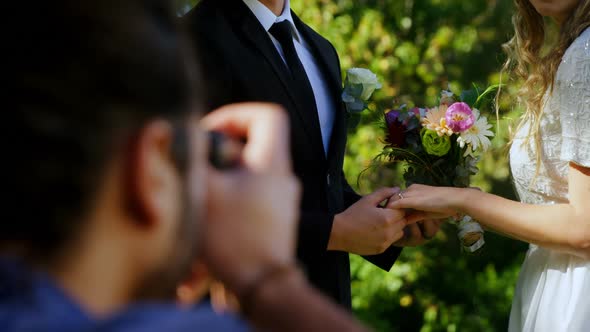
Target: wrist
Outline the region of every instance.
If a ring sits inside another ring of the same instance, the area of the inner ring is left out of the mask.
[[[278,296],[282,301],[286,289],[301,289],[306,287],[307,283],[303,273],[294,265],[278,265],[271,268],[252,283],[242,290],[238,295],[244,314],[248,316],[255,314],[257,309],[261,308],[264,311],[265,306],[272,305]]]
[[[453,192],[448,196],[452,198],[452,202],[451,206],[457,213],[462,214],[468,214],[468,206],[467,202],[474,201],[477,199],[472,196],[480,192],[473,189],[467,188],[453,188]]]
[[[327,250],[332,251],[340,251],[342,250],[341,239],[341,227],[343,216],[342,218],[342,213],[335,215],[333,221],[329,239],[328,244]]]
[[[235,264],[231,264],[231,269],[225,269],[221,271],[216,271],[215,277],[227,286],[240,300],[249,293],[264,279],[268,278],[269,276],[286,267],[295,266],[295,261],[294,257],[290,259],[286,259],[268,258],[264,260],[258,259],[257,263],[247,261],[242,263],[235,262]]]

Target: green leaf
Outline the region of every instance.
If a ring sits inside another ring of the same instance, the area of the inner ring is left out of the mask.
[[[361,119],[361,114],[357,113],[349,113],[350,115],[348,121],[348,131],[351,132],[355,130],[360,123]]]
[[[490,95],[498,90],[502,85],[503,84],[496,84],[489,86],[485,91],[478,96],[474,104],[473,105],[474,108],[480,108],[483,101],[485,101],[488,97],[492,97]]]
[[[471,106],[474,106],[478,98],[478,95],[477,90],[473,89],[474,90],[467,90],[462,92],[460,96],[460,99],[461,101],[466,103]]]

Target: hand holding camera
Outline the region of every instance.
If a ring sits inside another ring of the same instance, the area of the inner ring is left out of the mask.
[[[292,266],[295,262],[296,235],[300,186],[292,172],[289,151],[289,126],[287,118],[280,107],[269,104],[252,103],[226,106],[208,115],[201,121],[206,130],[218,132],[238,142],[245,142],[238,158],[234,156],[222,162],[221,169],[210,167],[208,173],[209,197],[207,207],[207,214],[202,251],[212,273],[240,296],[267,272],[278,266]],[[230,143],[226,142],[218,146],[226,146],[240,143]],[[214,155],[222,156],[228,154],[217,151]]]

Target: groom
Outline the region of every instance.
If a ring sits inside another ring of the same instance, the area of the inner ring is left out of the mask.
[[[402,249],[394,245],[408,243],[419,244],[439,231],[437,227],[432,227],[424,232],[406,232],[411,238],[404,238],[405,219],[403,211],[379,208],[379,203],[397,194],[396,189],[385,188],[365,197],[358,196],[345,180],[342,170],[345,151],[348,116],[341,101],[342,83],[339,59],[334,47],[291,12],[289,0],[203,0],[184,19],[192,39],[197,46],[208,87],[207,100],[209,109],[214,109],[225,104],[244,101],[262,101],[280,104],[288,111],[291,124],[291,150],[295,172],[303,185],[298,245],[298,256],[313,284],[343,306],[351,308],[349,253],[364,255],[370,261],[385,270],[390,270]]]

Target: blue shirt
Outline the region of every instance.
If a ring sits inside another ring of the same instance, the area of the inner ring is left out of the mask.
[[[156,331],[160,332],[231,331],[248,331],[246,324],[233,317],[218,315],[207,304],[190,310],[179,309],[173,304],[168,305],[164,304],[138,305],[109,319],[101,320],[95,319],[85,312],[46,276],[33,272],[24,265],[16,261],[7,259],[0,259],[0,331],[5,332],[55,332],[104,332],[117,332],[122,331],[145,332]]]

